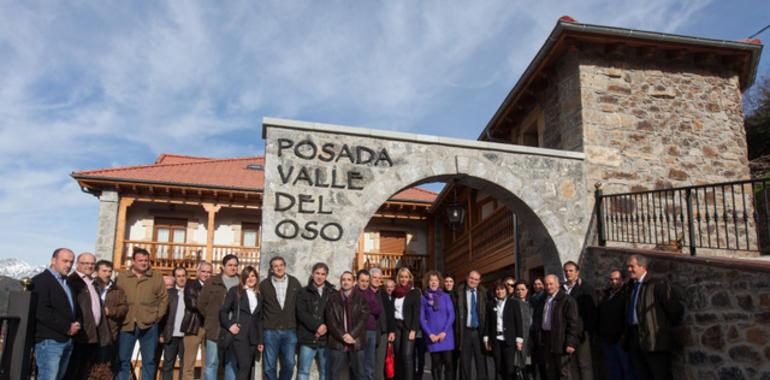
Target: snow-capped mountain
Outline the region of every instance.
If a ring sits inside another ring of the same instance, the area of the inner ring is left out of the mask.
[[[32,277],[37,274],[46,269],[46,266],[33,266],[19,259],[13,258],[9,258],[5,259],[0,259],[0,276],[5,276],[17,279],[21,279],[25,277]]]

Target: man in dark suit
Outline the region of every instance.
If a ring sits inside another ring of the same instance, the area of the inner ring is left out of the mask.
[[[76,259],[76,270],[67,277],[67,282],[71,288],[74,299],[82,320],[82,328],[74,337],[73,349],[66,374],[66,379],[83,379],[88,378],[91,368],[96,362],[100,348],[108,346],[111,342],[111,333],[107,324],[102,304],[92,276],[95,270],[96,257],[91,253],[83,252]]]
[[[80,331],[79,314],[72,292],[66,278],[72,266],[74,259],[74,254],[70,249],[60,248],[54,251],[50,267],[32,279],[32,291],[36,294],[37,300],[35,338],[35,351],[38,380],[60,380],[64,378],[65,373],[73,347],[72,337]]]
[[[621,338],[624,334],[626,317],[625,313],[627,294],[622,272],[618,269],[613,269],[609,275],[609,287],[605,290],[597,309],[597,341],[601,343],[604,356],[604,369],[611,379],[632,379],[627,352],[622,347]]]
[[[384,380],[384,374],[385,360],[388,342],[395,341],[395,313],[393,303],[385,289],[382,270],[376,267],[369,270],[371,277],[370,287],[376,293],[384,311],[378,320],[379,330],[380,335],[377,342],[376,365],[374,376],[374,380]]]
[[[563,291],[576,300],[578,307],[578,311],[582,324],[582,333],[572,361],[573,367],[573,377],[577,380],[593,380],[592,357],[592,348],[591,343],[595,332],[597,316],[596,307],[595,292],[594,288],[580,277],[580,268],[578,264],[572,261],[567,261],[563,266],[564,273],[566,281],[563,285]]]
[[[174,365],[178,357],[180,362],[180,368],[184,368],[184,344],[183,346],[184,332],[182,329],[182,323],[186,312],[184,300],[184,290],[187,283],[187,270],[183,267],[176,267],[173,272],[174,278],[174,287],[167,289],[168,297],[168,308],[161,326],[160,342],[163,346],[163,357],[162,380],[173,380]]]
[[[579,343],[579,338],[581,333],[577,302],[563,291],[560,290],[559,280],[556,275],[551,274],[545,277],[545,285],[547,296],[545,300],[539,304],[538,310],[535,314],[536,318],[533,322],[537,329],[537,340],[544,357],[547,379],[551,380],[572,378],[571,363],[575,349]]]
[[[183,342],[183,352],[184,350],[182,378],[185,380],[193,380],[194,372],[200,346],[201,358],[206,358],[206,332],[204,326],[204,318],[198,309],[198,300],[204,284],[212,275],[213,265],[205,261],[201,261],[197,267],[197,275],[195,280],[188,281],[184,291],[185,315],[182,324],[182,329],[185,335]]]
[[[473,269],[468,275],[465,283],[458,287],[457,309],[456,314],[455,335],[461,354],[462,379],[474,379],[485,380],[487,376],[485,357],[482,353],[482,338],[486,329],[486,310],[487,292],[485,288],[479,285],[481,280],[481,274]],[[475,362],[477,376],[472,378],[472,369]]]
[[[631,281],[627,292],[628,298],[626,305],[627,332],[626,336],[631,370],[637,379],[642,380],[649,379],[662,380],[671,378],[671,357],[670,353],[673,343],[673,337],[672,326],[680,323],[684,312],[684,307],[680,296],[677,291],[664,281],[650,277],[647,271],[649,262],[646,257],[638,255],[631,255],[627,261],[627,269]]]

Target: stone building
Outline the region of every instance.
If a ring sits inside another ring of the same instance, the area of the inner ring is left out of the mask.
[[[585,152],[585,184],[573,189],[567,182],[552,191],[582,193],[589,205],[593,205],[595,184],[601,184],[605,193],[622,193],[742,180],[750,178],[742,106],[742,94],[754,81],[762,46],[756,41],[726,41],[577,23],[568,16],[560,19],[542,47],[481,133],[479,140],[574,151]],[[543,273],[540,256],[533,247],[533,242],[543,238],[522,227],[519,248],[525,268],[520,273],[525,277]],[[760,253],[753,240],[740,250],[700,250],[708,255],[755,256]],[[680,224],[678,230],[668,232],[667,240],[687,241]],[[471,197],[484,198],[477,189],[459,189]],[[461,233],[456,239],[448,239],[444,245],[448,247],[467,238]],[[705,219],[708,205],[704,204],[694,211]],[[512,251],[509,245],[491,255],[506,255]],[[666,210],[677,215],[683,213],[681,204],[675,203],[676,210]],[[713,193],[703,193],[711,205],[720,201],[718,192],[714,203],[710,201]],[[625,208],[645,208],[644,204],[624,204]],[[715,232],[700,230],[696,238]],[[733,190],[748,193],[752,190],[747,187]],[[650,248],[655,244],[631,244],[637,246]],[[744,214],[752,214],[749,203]],[[444,253],[451,256],[455,253],[450,248]],[[733,224],[728,232],[734,239]],[[475,213],[470,211],[467,218],[474,218]],[[725,246],[725,235],[719,242]],[[445,191],[455,191],[450,185]],[[439,200],[447,199],[441,194]]]

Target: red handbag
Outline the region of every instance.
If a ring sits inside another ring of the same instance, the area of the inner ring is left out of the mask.
[[[385,378],[391,379],[395,377],[395,364],[392,346],[393,345],[389,342],[387,347],[385,361]]]

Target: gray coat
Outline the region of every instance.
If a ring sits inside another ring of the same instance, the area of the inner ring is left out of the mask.
[[[516,355],[514,365],[518,367],[524,367],[527,363],[532,351],[532,346],[533,342],[531,338],[530,330],[532,323],[532,309],[530,304],[515,298],[512,299],[519,303],[519,308],[521,311],[521,321],[523,329],[521,330],[525,332],[523,337],[524,341],[524,350],[522,351],[523,355]]]

